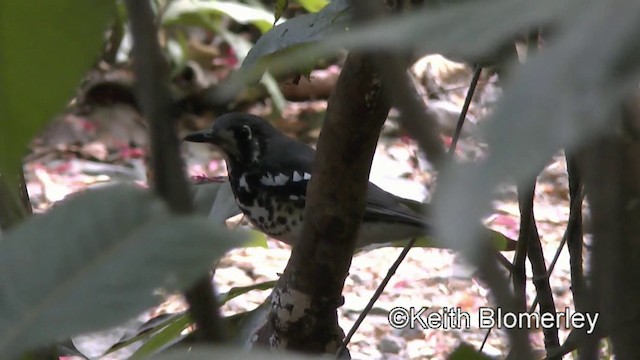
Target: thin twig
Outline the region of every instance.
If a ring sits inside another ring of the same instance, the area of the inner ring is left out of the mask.
[[[526,259],[529,246],[530,234],[530,229],[532,225],[532,206],[529,206],[528,196],[530,193],[533,198],[533,189],[535,185],[526,184],[529,186],[521,185],[517,186],[519,208],[520,212],[520,229],[513,263],[514,269],[511,275],[517,305],[521,311],[526,311]]]
[[[570,257],[570,264],[571,280],[572,284],[571,289],[574,299],[574,303],[576,311],[583,312],[586,306],[586,299],[584,299],[586,287],[583,270],[583,260],[582,256],[583,244],[582,217],[582,209],[580,205],[575,208],[570,210],[570,215],[574,215],[576,219],[571,227],[567,227],[567,245]],[[582,187],[582,183],[578,169],[577,160],[572,156],[566,155],[566,160],[569,183],[569,194],[572,201],[581,196]]]
[[[579,313],[587,313],[594,305],[592,290],[586,283],[583,267],[583,256],[584,240],[583,242],[582,201],[580,205],[570,210],[570,216],[574,216],[576,220],[571,227],[567,227],[567,247],[569,254],[571,281],[571,289],[573,296],[575,311]],[[581,196],[583,186],[577,157],[565,151],[569,188],[569,193],[571,201]],[[586,341],[578,350],[579,358],[583,360],[598,358],[599,348],[597,341]],[[563,345],[568,345],[565,340]]]
[[[461,112],[458,118],[456,127],[454,135],[452,139],[451,145],[448,152],[450,156],[455,152],[457,145],[467,113],[469,108],[482,71],[482,67],[476,64],[474,72]]]
[[[565,231],[547,271],[544,277],[549,278],[554,270],[556,264],[558,260],[563,248],[567,241],[568,237],[568,232],[566,229]],[[584,198],[584,191],[581,191],[580,196],[575,198],[570,206],[570,215],[568,220],[567,229],[569,229],[577,220],[577,216],[575,210],[576,207],[580,207]],[[538,304],[538,299],[537,294],[532,304],[529,309],[529,312],[533,312]]]
[[[354,325],[350,329],[336,355],[339,359],[341,357],[346,349],[346,347],[357,330],[373,307],[376,302],[401,264],[418,238],[412,238],[407,244],[389,269],[385,277],[377,288],[373,295],[366,306],[360,314]]]
[[[533,276],[533,283],[536,289],[536,296],[540,301],[540,314],[556,314],[556,309],[553,296],[549,282],[549,277],[544,276],[547,272],[540,237],[537,229],[533,210],[534,206],[534,196],[535,186],[531,186],[527,191],[520,196],[521,208],[521,217],[528,219],[523,223],[527,225],[519,231],[527,233],[527,255],[531,264]],[[553,348],[559,346],[558,330],[557,326],[543,328],[545,348],[548,351]],[[525,301],[523,308],[524,311],[527,305]]]

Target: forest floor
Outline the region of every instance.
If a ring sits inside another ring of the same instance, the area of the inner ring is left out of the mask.
[[[477,317],[479,308],[490,305],[488,289],[474,278],[474,271],[450,250],[416,248],[411,250],[371,312],[354,336],[349,347],[352,357],[358,359],[445,358],[463,341],[479,349],[488,331],[479,328]],[[132,106],[120,103],[92,107],[91,111],[61,114],[34,142],[24,167],[29,192],[35,211],[42,212],[71,193],[114,182],[146,183],[145,153],[146,135],[144,123]],[[371,180],[386,190],[401,196],[427,202],[437,183],[437,175],[410,138],[402,134],[389,122],[381,136],[371,172]],[[443,128],[445,142],[449,143],[471,76],[471,69],[433,56],[417,64],[413,70],[424,92],[427,107],[436,114]],[[566,227],[569,211],[566,169],[563,155],[559,153],[540,175],[536,189],[535,214],[548,265],[553,259]],[[268,248],[252,247],[232,251],[219,263],[214,279],[218,291],[276,279],[285,267],[291,249],[276,240],[267,240]],[[397,248],[385,248],[356,254],[344,288],[345,304],[339,310],[340,324],[346,332],[354,323],[401,250]],[[481,78],[456,155],[460,161],[472,161],[483,155],[485,150],[480,131],[482,123],[501,94],[494,75],[486,75]],[[432,312],[447,308],[457,308],[471,315],[471,327],[461,329],[394,329],[389,324],[387,313],[395,307],[428,307]],[[326,107],[326,98],[287,103],[282,115],[274,119],[275,124],[289,134],[314,145]],[[514,186],[505,185],[498,193],[492,214],[484,220],[488,226],[512,238],[518,238],[519,210]],[[185,144],[183,150],[189,175],[225,175],[225,166],[219,154],[203,144]],[[572,306],[568,255],[566,249],[561,252],[550,281],[558,312]],[[222,310],[226,316],[252,309],[264,301],[270,291],[252,291],[227,302]],[[507,340],[504,331],[492,330],[483,349],[484,353],[501,359],[507,352]],[[185,305],[179,295],[169,295],[165,303],[142,316],[147,318],[155,314],[183,310]],[[211,116],[200,116],[181,121],[180,134],[210,125]],[[531,342],[541,358],[545,355],[541,329],[532,329]],[[247,110],[260,115],[270,115],[269,99],[254,103]],[[528,304],[536,297],[529,268],[527,290]],[[340,71],[336,66],[316,75],[335,78]],[[567,336],[568,328],[560,330],[561,341]],[[510,260],[514,253],[504,252]],[[393,110],[389,117],[398,116]]]

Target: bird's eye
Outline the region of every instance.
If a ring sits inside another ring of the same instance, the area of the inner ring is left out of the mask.
[[[240,132],[241,137],[245,139],[250,140],[252,139],[252,132],[251,128],[247,125],[243,125],[240,129],[239,134]]]

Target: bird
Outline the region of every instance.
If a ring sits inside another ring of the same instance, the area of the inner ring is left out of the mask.
[[[221,151],[227,166],[229,182],[237,204],[245,216],[254,227],[271,237],[293,246],[301,238],[307,186],[312,175],[312,169],[316,151],[310,146],[284,134],[263,118],[251,114],[232,112],[218,117],[211,128],[191,133],[184,137],[183,141],[212,144]],[[407,239],[424,235],[429,231],[430,227],[422,215],[402,203],[410,200],[402,199],[369,182],[366,197],[366,206],[356,240],[356,246],[363,247]]]

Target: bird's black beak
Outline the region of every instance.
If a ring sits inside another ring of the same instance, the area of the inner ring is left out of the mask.
[[[215,143],[215,138],[210,128],[205,130],[203,130],[189,134],[183,138],[183,141],[196,142],[200,142]]]

